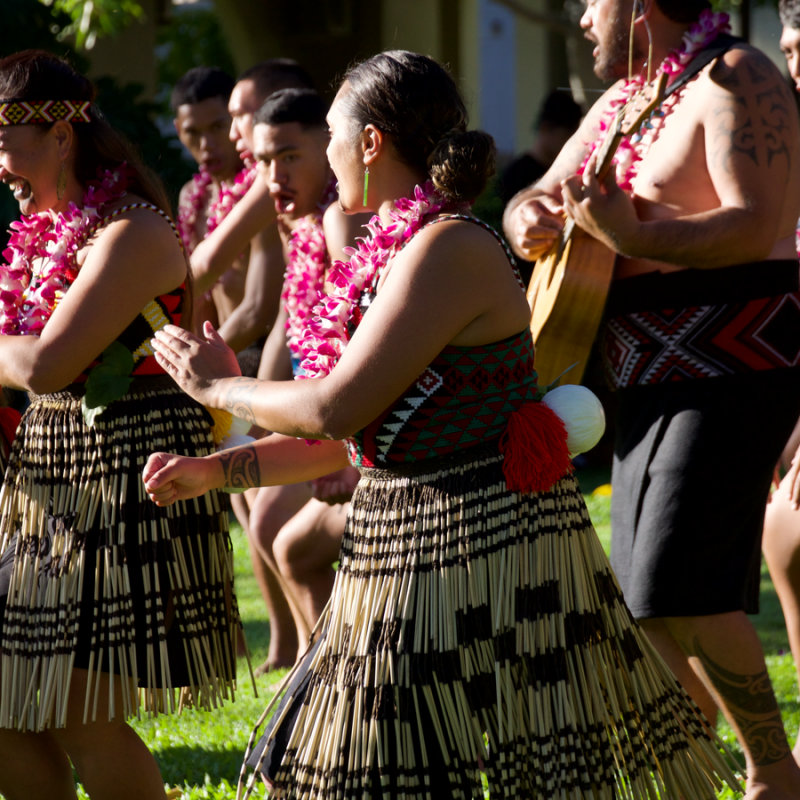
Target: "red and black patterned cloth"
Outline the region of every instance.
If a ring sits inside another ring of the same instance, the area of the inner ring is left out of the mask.
[[[352,464],[359,467],[379,467],[442,456],[480,444],[490,439],[500,437],[508,423],[510,415],[526,403],[532,402],[537,387],[531,331],[527,329],[499,342],[477,347],[459,347],[448,345],[405,392],[371,423],[348,442]]]
[[[602,351],[609,380],[617,388],[741,374],[797,366],[800,362],[800,284],[797,260],[776,260],[716,269],[693,269],[670,273],[651,273],[614,282],[609,298]]]
[[[185,288],[185,283],[166,294],[157,297],[151,300],[116,340],[127,348],[133,355],[135,364],[132,375],[138,377],[166,374],[164,369],[156,362],[153,348],[150,343],[156,331],[168,324],[179,326],[181,322]],[[98,358],[85,368],[72,383],[82,383],[86,381],[90,370],[100,362],[100,354]]]

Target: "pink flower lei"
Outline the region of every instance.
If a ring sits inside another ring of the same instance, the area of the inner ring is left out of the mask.
[[[251,188],[257,175],[257,166],[248,163],[236,176],[230,186],[226,181],[221,182],[217,198],[209,207],[207,217],[206,236],[210,235]],[[193,249],[192,242],[194,238],[197,221],[206,201],[206,194],[212,178],[204,166],[192,177],[192,186],[187,201],[181,207],[178,214],[177,227],[187,253],[191,255]]]
[[[684,35],[681,47],[669,53],[655,74],[668,73],[671,82],[686,69],[696,55],[716,39],[720,33],[730,33],[729,16],[724,13],[704,10],[696,23],[692,24]],[[624,190],[631,193],[640,162],[655,137],[655,133],[664,124],[664,112],[657,108],[646,125],[646,134],[622,139],[615,158],[617,184]],[[614,123],[618,109],[645,85],[645,79],[639,75],[628,81],[624,81],[617,94],[610,102],[600,121],[600,135],[591,145],[578,173],[582,175],[589,158],[605,139],[607,132]]]
[[[329,264],[329,256],[321,220],[328,207],[337,196],[335,180],[331,180],[324,193],[322,201],[318,205],[318,211],[303,218],[292,232],[287,249],[288,260],[281,298],[284,307],[287,312],[286,330],[288,346],[293,357],[298,359],[302,356],[300,342],[302,335],[323,292],[325,272]]]
[[[131,172],[124,162],[114,170],[98,171],[99,180],[90,182],[84,195],[81,209],[72,202],[64,213],[48,211],[26,217],[10,226],[13,232],[3,256],[9,263],[0,263],[0,333],[6,335],[38,335],[79,273],[76,255],[94,229],[103,219],[103,209],[124,196]]]
[[[376,214],[367,225],[371,235],[359,239],[358,247],[344,249],[351,259],[347,263],[338,261],[333,264],[328,279],[334,288],[331,295],[323,298],[314,309],[303,331],[300,346],[303,357],[301,365],[303,378],[320,378],[330,373],[343,352],[349,340],[348,324],[353,317],[358,302],[365,288],[380,275],[383,269],[409,239],[421,229],[425,217],[439,212],[447,207],[447,201],[437,193],[432,183],[428,181],[424,187],[415,186],[413,199],[399,199],[390,213],[391,221],[386,227]]]

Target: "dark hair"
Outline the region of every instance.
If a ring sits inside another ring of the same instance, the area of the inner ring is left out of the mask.
[[[92,101],[89,123],[75,123],[73,127],[77,144],[75,163],[76,177],[83,186],[97,178],[98,170],[111,169],[126,161],[133,174],[129,180],[130,190],[171,216],[170,204],[161,181],[141,160],[132,145],[108,123],[94,103],[96,91],[92,83],[74,70],[65,60],[43,50],[25,50],[0,60],[0,101],[21,100],[63,100]],[[42,123],[41,128],[45,130],[49,127]]]
[[[702,11],[711,9],[712,5],[710,0],[655,0],[656,4],[664,15],[669,19],[675,22],[682,23],[687,23],[696,22],[699,18]]]
[[[254,115],[254,124],[263,124],[274,125],[297,122],[304,128],[321,127],[326,125],[327,104],[316,91],[308,89],[285,89],[273,93],[262,105]]]
[[[176,83],[172,91],[170,101],[172,110],[176,111],[182,105],[199,103],[207,99],[219,97],[227,103],[235,83],[232,77],[219,68],[213,67],[200,66],[188,70]]]
[[[259,94],[265,98],[282,89],[295,88],[315,89],[313,81],[308,72],[296,61],[286,58],[272,58],[260,62],[249,68],[239,75],[238,81],[249,80],[253,81]]]
[[[496,149],[493,138],[484,132],[467,130],[468,118],[466,108],[453,79],[445,68],[429,57],[406,51],[387,51],[373,57],[350,69],[344,77],[348,88],[340,100],[342,111],[362,129],[369,123],[388,135],[399,158],[409,166],[429,176],[439,191],[449,200],[467,201],[475,199],[483,190],[489,178],[494,174]]]
[[[574,132],[579,126],[583,113],[581,108],[568,93],[558,90],[554,90],[547,96],[540,109],[536,127],[541,127],[543,123],[556,128],[563,128]]]
[[[794,29],[800,29],[800,0],[780,0],[779,5],[779,12],[781,21],[784,26]]]

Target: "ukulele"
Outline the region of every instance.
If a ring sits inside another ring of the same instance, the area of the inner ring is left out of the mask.
[[[580,384],[600,324],[614,269],[616,253],[577,227],[573,219],[568,217],[558,238],[549,251],[536,262],[526,297],[532,309],[531,328],[536,349],[535,366],[541,385],[547,385],[563,373],[562,383]],[[662,73],[654,83],[648,84],[620,109],[613,124],[598,151],[595,174],[601,183],[612,167],[612,160],[623,137],[635,134],[665,97],[667,75]]]

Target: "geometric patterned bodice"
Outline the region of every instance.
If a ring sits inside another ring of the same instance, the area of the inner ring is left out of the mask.
[[[384,467],[423,460],[465,449],[502,434],[512,413],[525,403],[532,402],[537,389],[537,378],[534,369],[534,349],[530,329],[526,329],[501,341],[474,347],[447,345],[433,361],[401,395],[374,420],[347,441],[351,464],[361,467]],[[366,287],[354,319],[356,327],[372,302],[380,275],[376,275],[371,285]],[[475,218],[458,216],[480,225],[493,233],[503,246],[513,268],[513,257],[493,229]]]
[[[164,369],[156,362],[153,349],[150,343],[156,331],[168,324],[180,326],[185,292],[185,283],[166,294],[158,297],[150,301],[125,330],[118,336],[116,341],[122,344],[133,354],[135,366],[132,375],[136,377],[166,374]],[[85,382],[89,371],[100,362],[100,353],[97,359],[87,366],[73,382],[78,383]]]

